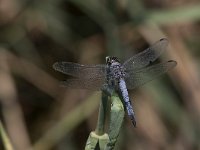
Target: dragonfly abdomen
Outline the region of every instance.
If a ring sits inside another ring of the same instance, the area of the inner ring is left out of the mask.
[[[134,126],[136,127],[136,122],[134,113],[133,108],[130,101],[128,93],[126,86],[126,84],[123,78],[122,77],[119,81],[119,88],[120,90],[125,104],[128,115],[130,118]]]

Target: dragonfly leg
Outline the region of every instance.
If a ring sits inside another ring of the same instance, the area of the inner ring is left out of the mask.
[[[113,95],[114,89],[115,88],[113,88],[107,84],[104,84],[101,89],[105,94],[109,96]]]

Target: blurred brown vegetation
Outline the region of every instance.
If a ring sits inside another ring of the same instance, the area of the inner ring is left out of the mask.
[[[52,70],[52,64],[57,61],[68,61],[86,64],[96,64],[105,62],[105,56],[110,55],[117,56],[124,60],[144,49],[161,38],[165,37],[169,39],[170,45],[161,60],[167,60],[172,59],[178,61],[178,66],[167,74],[133,92],[129,91],[134,104],[138,125],[135,130],[130,121],[126,118],[115,149],[132,150],[159,150],[163,149],[176,150],[193,150],[200,149],[200,77],[199,72],[200,60],[200,0],[146,0],[140,1],[122,0],[115,1],[109,0],[105,1],[89,0],[0,0],[0,6],[0,117],[12,143],[16,150],[27,150],[32,148],[38,150],[69,150],[84,149],[85,143],[90,132],[95,129],[97,118],[100,93],[92,93],[92,91],[66,89],[59,87],[59,81],[68,77]],[[0,149],[4,149],[2,141]]]

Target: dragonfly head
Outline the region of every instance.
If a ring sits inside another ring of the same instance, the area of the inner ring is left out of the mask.
[[[110,65],[114,63],[120,63],[119,59],[117,57],[111,56],[107,56],[106,59],[106,64]]]

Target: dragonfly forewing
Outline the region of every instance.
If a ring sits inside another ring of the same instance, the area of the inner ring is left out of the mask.
[[[168,40],[164,38],[162,39],[161,39],[145,50],[137,54],[130,58],[126,61],[125,61],[123,65],[125,69],[137,69],[142,68],[150,64],[150,62],[152,62],[156,60],[165,50],[168,44]]]
[[[104,78],[106,75],[106,65],[102,64],[94,65],[84,65],[75,63],[67,62],[57,62],[53,64],[53,67],[55,70],[65,74],[73,76],[73,77],[82,78],[90,79],[95,78]]]
[[[173,60],[166,62],[157,64],[155,65],[144,68],[137,70],[129,70],[129,72],[126,72],[126,74],[125,81],[128,89],[134,89],[146,83],[155,79],[159,76],[165,73],[176,66],[176,61],[171,61]]]

